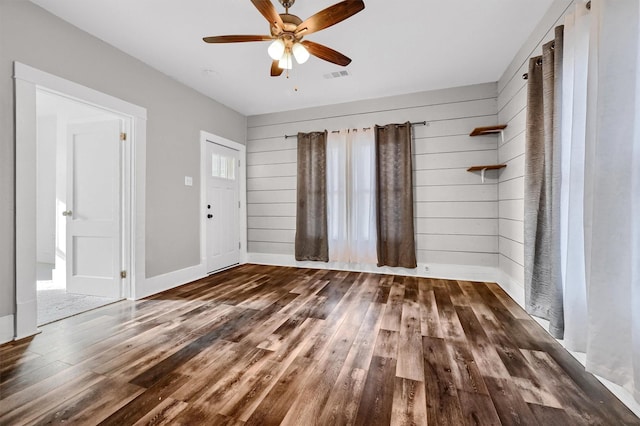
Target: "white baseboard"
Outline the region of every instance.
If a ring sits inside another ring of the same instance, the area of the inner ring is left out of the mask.
[[[503,271],[498,270],[498,274],[497,281],[498,285],[515,301],[524,309],[525,303],[525,299],[524,286]]]
[[[271,254],[259,253],[247,253],[247,259],[248,263],[306,268],[329,269],[335,269],[348,271],[423,277],[445,279],[472,281],[479,281],[496,282],[497,274],[497,268],[484,266],[457,265],[447,264],[428,264],[428,271],[425,264],[418,264],[417,268],[413,269],[384,267],[380,267],[370,264],[359,264],[336,262],[326,262],[296,261],[292,255]]]
[[[18,340],[35,335],[41,332],[37,326],[37,306],[36,291],[33,287],[33,298],[16,304],[16,313],[15,340]]]
[[[206,269],[203,263],[190,267],[145,279],[143,282],[137,282],[135,286],[135,293],[131,296],[135,300],[150,296],[179,286],[202,278],[206,276]]]
[[[14,339],[14,314],[4,316],[0,317],[0,344],[6,343]]]

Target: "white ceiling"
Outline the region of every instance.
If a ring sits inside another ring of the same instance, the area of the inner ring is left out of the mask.
[[[224,44],[207,44],[202,41],[203,36],[234,34],[269,34],[269,25],[249,0],[108,0],[31,0],[43,8],[183,83],[245,115],[252,115],[479,83],[497,81],[521,46],[554,0],[414,0],[392,1],[366,0],[364,10],[339,24],[308,36],[309,40],[327,45],[354,60],[347,68],[349,77],[326,79],[323,75],[345,69],[314,57],[302,65],[295,64],[289,78],[269,76],[271,61],[267,54],[268,42]],[[298,0],[289,12],[305,19],[339,0]],[[277,0],[272,0],[279,12],[285,13]]]

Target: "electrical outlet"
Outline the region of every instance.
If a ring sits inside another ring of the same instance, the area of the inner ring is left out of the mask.
[[[185,176],[184,178],[184,182],[185,186],[193,186],[193,178],[190,176]]]

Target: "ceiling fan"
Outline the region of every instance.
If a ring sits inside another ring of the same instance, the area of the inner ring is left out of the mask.
[[[270,0],[250,0],[253,4],[269,23],[271,35],[229,35],[205,37],[202,39],[208,43],[227,43],[265,41],[273,41],[267,51],[273,60],[270,75],[274,77],[282,74],[284,70],[292,69],[292,56],[300,64],[306,62],[310,54],[329,62],[346,67],[352,60],[341,53],[323,45],[307,40],[301,40],[305,36],[336,24],[363,10],[365,6],[363,0],[344,0],[317,13],[303,21],[298,17],[289,13],[289,8],[294,4],[296,0],[278,0],[285,9],[285,14],[279,14]]]

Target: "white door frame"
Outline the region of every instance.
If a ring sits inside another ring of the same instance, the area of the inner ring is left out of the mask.
[[[207,259],[206,217],[207,191],[206,150],[206,144],[212,142],[226,147],[235,150],[239,153],[240,164],[238,168],[238,200],[240,201],[239,216],[239,237],[241,245],[239,257],[239,263],[243,264],[247,262],[247,222],[246,199],[246,146],[241,144],[201,130],[200,145],[200,253],[201,265],[206,271]]]
[[[123,267],[128,272],[123,284],[125,298],[134,297],[136,284],[143,283],[145,279],[145,203],[146,137],[146,109],[114,97],[18,62],[14,62],[16,155],[15,201],[16,211],[15,229],[16,235],[16,286],[15,339],[21,339],[38,333],[37,324],[36,257],[36,90],[40,89],[128,117],[131,124],[124,151],[125,182],[123,196],[125,216],[123,223],[124,231],[123,252],[126,263]]]

